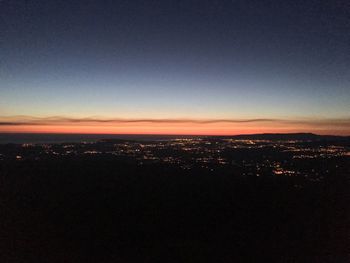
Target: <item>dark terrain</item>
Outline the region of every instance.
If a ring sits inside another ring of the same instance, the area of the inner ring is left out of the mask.
[[[207,262],[349,262],[349,200],[350,156],[331,156],[296,161],[278,148],[270,147],[269,143],[263,147],[249,148],[227,148],[223,154],[225,158],[259,163],[267,159],[276,160],[285,165],[293,165],[297,175],[289,176],[285,175],[277,176],[267,169],[258,176],[241,163],[224,166],[213,165],[208,168],[199,165],[186,169],[179,164],[160,162],[141,162],[135,157],[116,156],[104,152],[100,154],[43,155],[38,145],[23,149],[18,145],[1,145],[0,150],[4,157],[0,162],[0,262]],[[110,147],[108,141],[89,145],[93,148]],[[181,155],[172,148],[166,150],[167,155]],[[300,142],[302,147],[310,147],[316,142]],[[22,160],[10,157],[20,151]],[[344,149],[348,149],[349,143],[343,143]],[[85,146],[76,143],[76,148]]]

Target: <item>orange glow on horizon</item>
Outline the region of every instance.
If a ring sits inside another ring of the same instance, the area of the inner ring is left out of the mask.
[[[231,135],[244,134],[267,133],[283,133],[306,132],[311,132],[319,134],[350,135],[350,130],[339,127],[316,127],[318,126],[284,123],[270,123],[268,122],[258,123],[183,123],[166,122],[158,123],[136,122],[134,123],[106,123],[98,124],[94,123],[62,124],[34,125],[4,125],[0,127],[0,132],[5,133],[65,133],[88,134],[154,134],[185,135]]]

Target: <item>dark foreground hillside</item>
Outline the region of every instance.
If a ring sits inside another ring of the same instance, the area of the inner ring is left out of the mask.
[[[181,169],[175,166],[155,164],[141,166],[129,161],[123,162],[107,157],[79,157],[66,159],[62,157],[55,159],[2,162],[0,169],[0,262],[169,262],[349,262],[349,187],[348,174],[349,162],[346,158],[338,164],[341,169],[319,182],[310,182],[300,178],[268,176],[262,177],[244,177],[234,171],[210,171],[198,168],[190,170]]]

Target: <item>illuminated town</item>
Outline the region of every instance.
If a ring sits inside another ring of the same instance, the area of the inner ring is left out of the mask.
[[[350,148],[347,141],[334,143],[294,140],[243,140],[237,139],[205,137],[201,138],[194,138],[145,141],[135,141],[107,139],[94,142],[48,144],[4,144],[0,146],[0,161],[6,161],[14,160],[22,162],[28,160],[44,160],[52,158],[77,157],[91,157],[110,158],[120,161],[126,161],[135,163],[140,166],[154,165],[158,164],[179,167],[184,170],[201,169],[212,171],[231,171],[242,176],[265,176],[269,175],[280,176],[295,176],[307,178],[314,181],[322,180],[326,174],[337,169],[337,162],[350,159]],[[324,165],[330,163],[335,164],[325,169]],[[305,165],[311,162],[315,165]]]

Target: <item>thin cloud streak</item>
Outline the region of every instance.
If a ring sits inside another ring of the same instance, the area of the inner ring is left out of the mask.
[[[34,125],[43,125],[43,123],[35,122],[4,122],[0,121],[0,126],[19,126]]]
[[[43,118],[30,116],[12,116],[8,117],[0,117],[0,126],[11,126],[46,125],[58,125],[81,124],[91,125],[96,124],[119,124],[138,123],[161,124],[210,124],[221,123],[242,124],[247,123],[254,124],[265,123],[285,125],[303,125],[320,127],[321,126],[334,126],[348,128],[350,127],[350,118],[336,119],[282,119],[264,118],[242,119],[169,119],[152,119],[148,118],[142,119],[134,119],[112,118],[108,119],[100,118],[93,118],[89,117],[85,118],[71,118],[58,116],[44,117]]]

